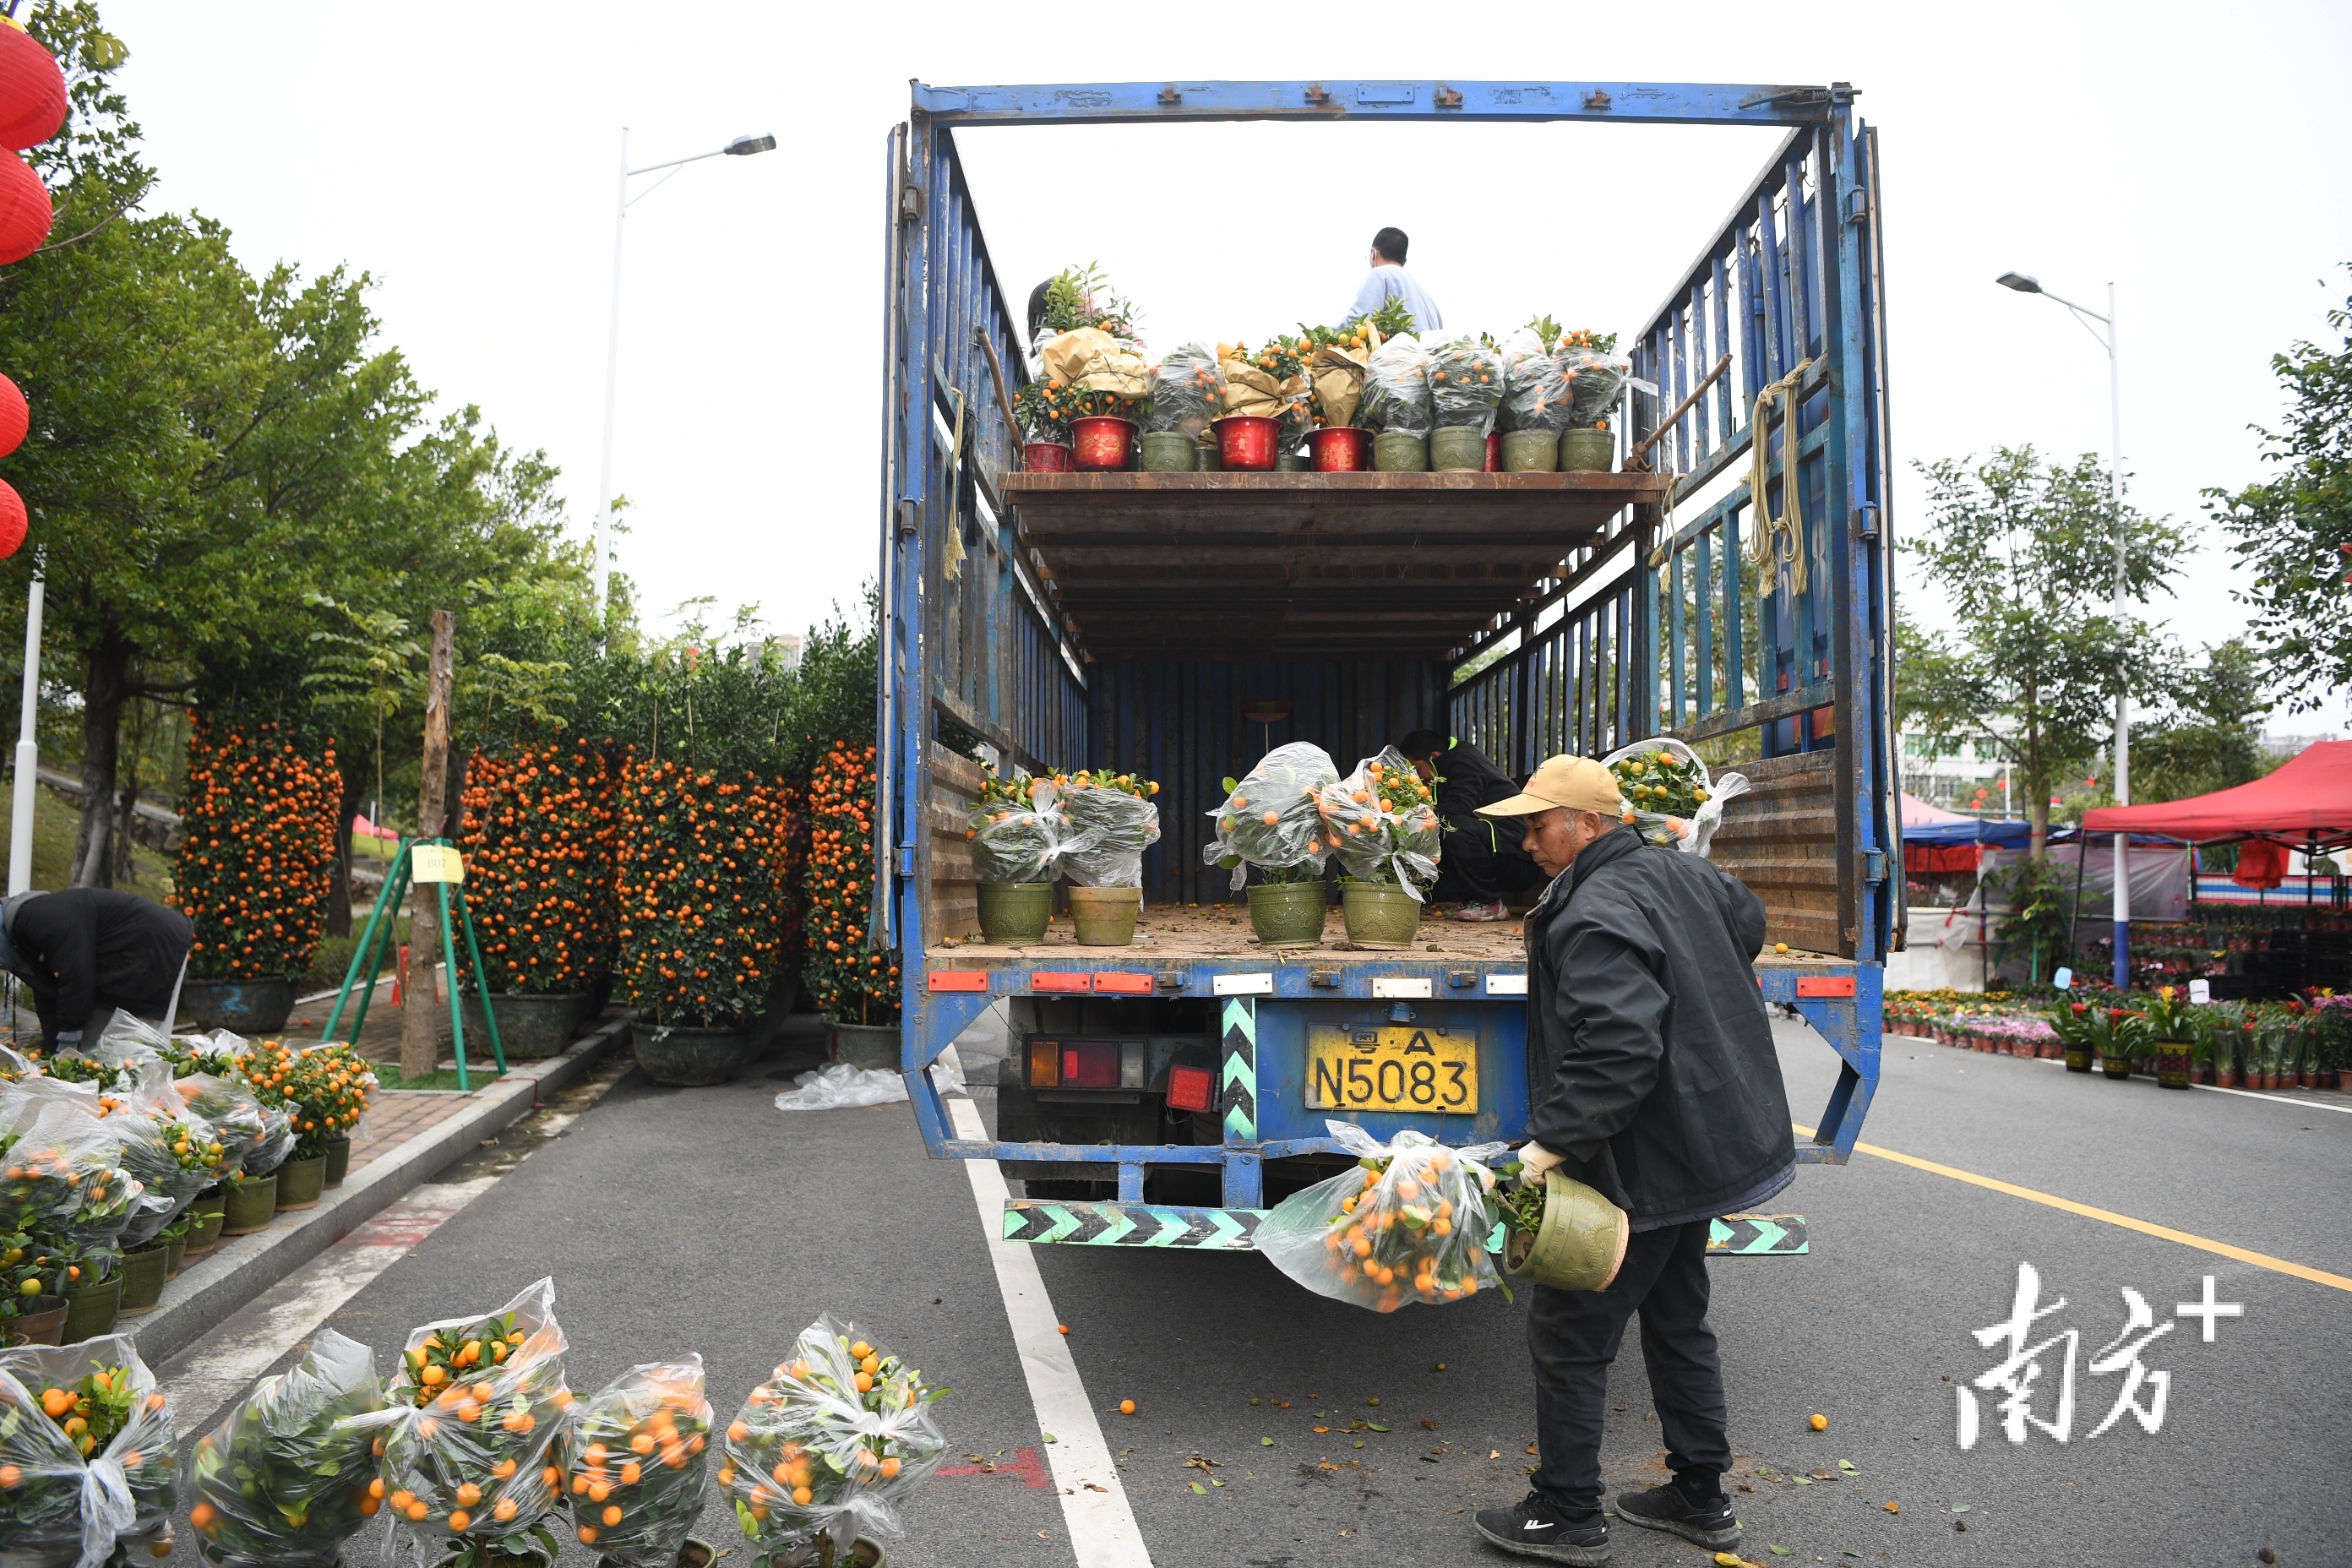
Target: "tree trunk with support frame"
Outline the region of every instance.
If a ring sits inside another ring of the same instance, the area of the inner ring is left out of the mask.
[[[427,1079],[436,1068],[440,1019],[431,980],[439,938],[435,901],[425,897],[423,884],[411,884],[410,969],[404,984],[400,1069],[404,1079]],[[438,837],[444,830],[454,655],[454,616],[443,609],[434,613],[425,721],[418,826],[419,838]]]

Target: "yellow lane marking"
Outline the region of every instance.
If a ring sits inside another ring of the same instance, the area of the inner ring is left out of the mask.
[[[2352,1279],[1996,1179],[1865,1142],[1855,1143],[1857,1151],[1917,1169],[2105,1223],[2342,1290],[2352,1291]],[[1815,1136],[1815,1129],[1796,1123],[1795,1131],[1807,1139]]]

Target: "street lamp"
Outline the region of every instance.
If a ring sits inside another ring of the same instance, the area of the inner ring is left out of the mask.
[[[595,523],[593,601],[601,636],[608,593],[610,526],[614,512],[613,458],[625,216],[630,205],[667,182],[668,175],[632,199],[628,181],[636,176],[665,170],[672,171],[715,155],[745,156],[773,151],[778,144],[773,135],[739,136],[719,149],[632,169],[628,162],[628,130],[623,128],[615,223],[615,242],[608,340],[607,385],[604,403],[600,487],[600,506]]]
[[[2067,308],[2105,350],[2110,359],[2111,417],[2111,502],[2116,516],[2115,616],[2120,632],[2126,615],[2126,523],[2123,509],[2120,423],[2120,388],[2115,284],[2107,285],[2107,310],[2104,315],[2049,292],[2032,277],[2011,271],[1995,279],[2000,285],[2022,293],[2044,296]],[[2119,991],[2127,987],[2129,979],[2129,879],[2127,862],[2127,832],[2114,836],[2114,984]],[[2116,804],[2128,805],[2128,696],[2121,688],[2116,697],[2114,782]],[[2093,321],[2105,328],[2103,335]]]

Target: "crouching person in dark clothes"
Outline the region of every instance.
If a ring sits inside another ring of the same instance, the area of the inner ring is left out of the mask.
[[[167,1018],[191,947],[193,928],[183,913],[148,900],[110,889],[79,888],[51,893],[29,892],[9,897],[0,908],[0,965],[29,985],[41,1023],[45,1050],[81,1045],[85,1026],[101,1026],[118,1007],[159,1025]]]
[[[1705,1254],[1711,1218],[1765,1202],[1794,1179],[1792,1127],[1767,1015],[1750,967],[1766,934],[1763,905],[1752,891],[1698,856],[1649,847],[1620,821],[1617,783],[1598,761],[1558,756],[1542,764],[1523,793],[1483,810],[1526,820],[1528,850],[1553,880],[1527,920],[1529,1138],[1519,1155],[1531,1176],[1556,1165],[1627,1210],[1633,1233],[1623,1263],[1607,1289],[1580,1293],[1536,1286],[1529,1318],[1540,1461],[1529,1497],[1513,1508],[1480,1510],[1475,1524],[1485,1539],[1515,1553],[1574,1564],[1605,1563],[1610,1552],[1600,1461],[1607,1375],[1629,1318],[1639,1313],[1643,1352],[1673,1481],[1615,1500],[1620,1520],[1724,1551],[1741,1534],[1719,1480],[1731,1461],[1720,1360],[1706,1314],[1710,1292]]]
[[[1518,794],[1517,784],[1475,747],[1425,729],[1406,733],[1395,745],[1435,793],[1442,828],[1439,879],[1430,895],[1432,902],[1461,902],[1450,917],[1455,921],[1491,921],[1508,918],[1507,898],[1541,885],[1544,878],[1522,846],[1523,824],[1518,818],[1479,816],[1480,808]]]

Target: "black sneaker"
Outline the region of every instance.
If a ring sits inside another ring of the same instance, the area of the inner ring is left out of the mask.
[[[1538,1492],[1531,1492],[1522,1502],[1507,1509],[1481,1510],[1475,1515],[1475,1529],[1492,1544],[1516,1554],[1591,1568],[1608,1563],[1611,1554],[1605,1518],[1597,1510],[1578,1517],[1564,1513]]]
[[[1707,1548],[1721,1551],[1734,1547],[1741,1537],[1741,1524],[1733,1515],[1728,1500],[1718,1490],[1713,1500],[1695,1504],[1681,1488],[1670,1482],[1643,1491],[1620,1494],[1615,1504],[1617,1516],[1627,1522],[1672,1533]]]

